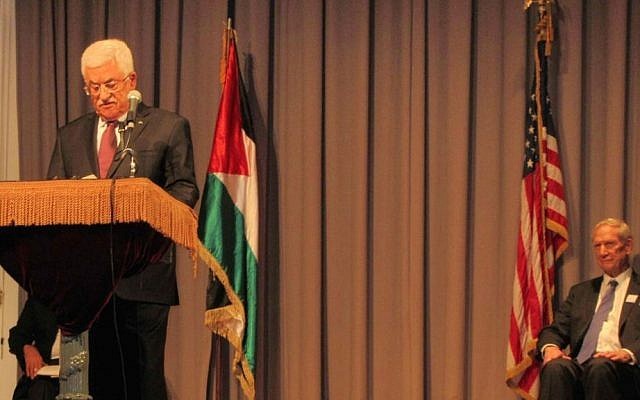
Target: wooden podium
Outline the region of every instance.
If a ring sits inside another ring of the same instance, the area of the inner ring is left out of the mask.
[[[28,293],[50,308],[54,312],[63,335],[61,354],[60,394],[56,399],[92,399],[88,392],[88,356],[87,331],[113,293],[115,287],[123,276],[136,273],[148,263],[158,259],[173,242],[189,250],[195,267],[198,253],[203,250],[197,236],[197,219],[192,209],[177,200],[146,178],[126,178],[111,180],[71,180],[0,182],[0,264]]]

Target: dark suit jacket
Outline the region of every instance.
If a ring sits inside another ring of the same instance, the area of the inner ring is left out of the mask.
[[[16,355],[18,362],[23,370],[25,370],[25,360],[23,347],[27,344],[32,344],[37,348],[45,363],[52,364],[51,351],[57,332],[57,325],[55,315],[50,310],[40,303],[30,297],[25,304],[24,308],[20,315],[16,325],[10,329],[8,342],[10,352]]]
[[[174,197],[193,208],[199,195],[194,172],[193,153],[189,122],[184,118],[174,113],[140,104],[129,144],[134,151],[137,165],[136,177],[147,177]],[[59,129],[48,172],[48,179],[80,178],[93,174],[98,176],[96,132],[99,119],[96,113],[89,113],[73,121]],[[150,264],[141,272],[121,280],[116,290],[117,296],[129,300],[173,305],[178,303],[178,297],[175,270],[174,248],[172,248],[159,263]],[[126,156],[118,161],[118,154],[109,171],[109,177],[128,177],[130,173],[130,158]]]
[[[555,314],[555,321],[540,332],[537,347],[539,355],[543,345],[554,344],[562,349],[567,346],[571,347],[570,357],[576,358],[587,330],[593,316],[603,278],[599,277],[594,279],[577,284],[571,288],[567,298]],[[622,347],[632,351],[638,360],[640,360],[640,276],[633,270],[621,312],[619,326],[619,336]],[[628,295],[636,295],[635,302],[627,302]]]

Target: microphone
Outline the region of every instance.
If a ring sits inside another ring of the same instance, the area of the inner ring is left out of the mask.
[[[126,142],[123,134],[123,140],[121,140],[122,148],[121,152],[118,157],[120,161],[124,159],[125,155],[129,153],[130,159],[130,177],[135,177],[136,169],[137,171],[135,156],[135,151],[129,145],[135,123],[137,108],[142,99],[141,93],[137,90],[130,90],[127,96],[129,103],[129,109],[126,116],[124,131],[126,135]]]
[[[136,115],[138,104],[142,101],[142,97],[141,93],[137,90],[131,90],[128,94],[129,105],[129,109],[127,113],[126,120],[126,128],[133,128],[134,126]]]

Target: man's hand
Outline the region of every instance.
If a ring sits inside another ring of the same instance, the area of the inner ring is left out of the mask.
[[[43,359],[38,350],[35,346],[27,344],[23,346],[23,350],[25,359],[25,365],[26,369],[25,373],[29,378],[34,379],[36,376],[38,371],[45,365]]]
[[[607,358],[613,361],[624,363],[631,363],[633,360],[630,354],[626,351],[619,349],[620,350],[601,352],[595,353],[593,357],[596,358],[600,357]]]
[[[543,361],[543,365],[545,365],[550,361],[560,358],[571,359],[570,357],[565,354],[562,350],[554,345],[552,346],[545,347]]]

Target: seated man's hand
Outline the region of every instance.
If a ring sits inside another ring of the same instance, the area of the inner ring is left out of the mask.
[[[36,376],[38,371],[45,365],[43,359],[38,350],[35,346],[27,344],[23,346],[23,350],[25,359],[25,365],[26,369],[25,373],[29,378],[34,379]]]
[[[632,363],[633,360],[629,352],[619,349],[620,350],[602,352],[598,352],[594,354],[593,358],[602,357],[607,358],[613,361],[624,363]]]
[[[545,365],[550,361],[560,358],[571,359],[571,358],[564,353],[561,349],[554,345],[552,346],[545,347],[543,361],[543,365]]]

